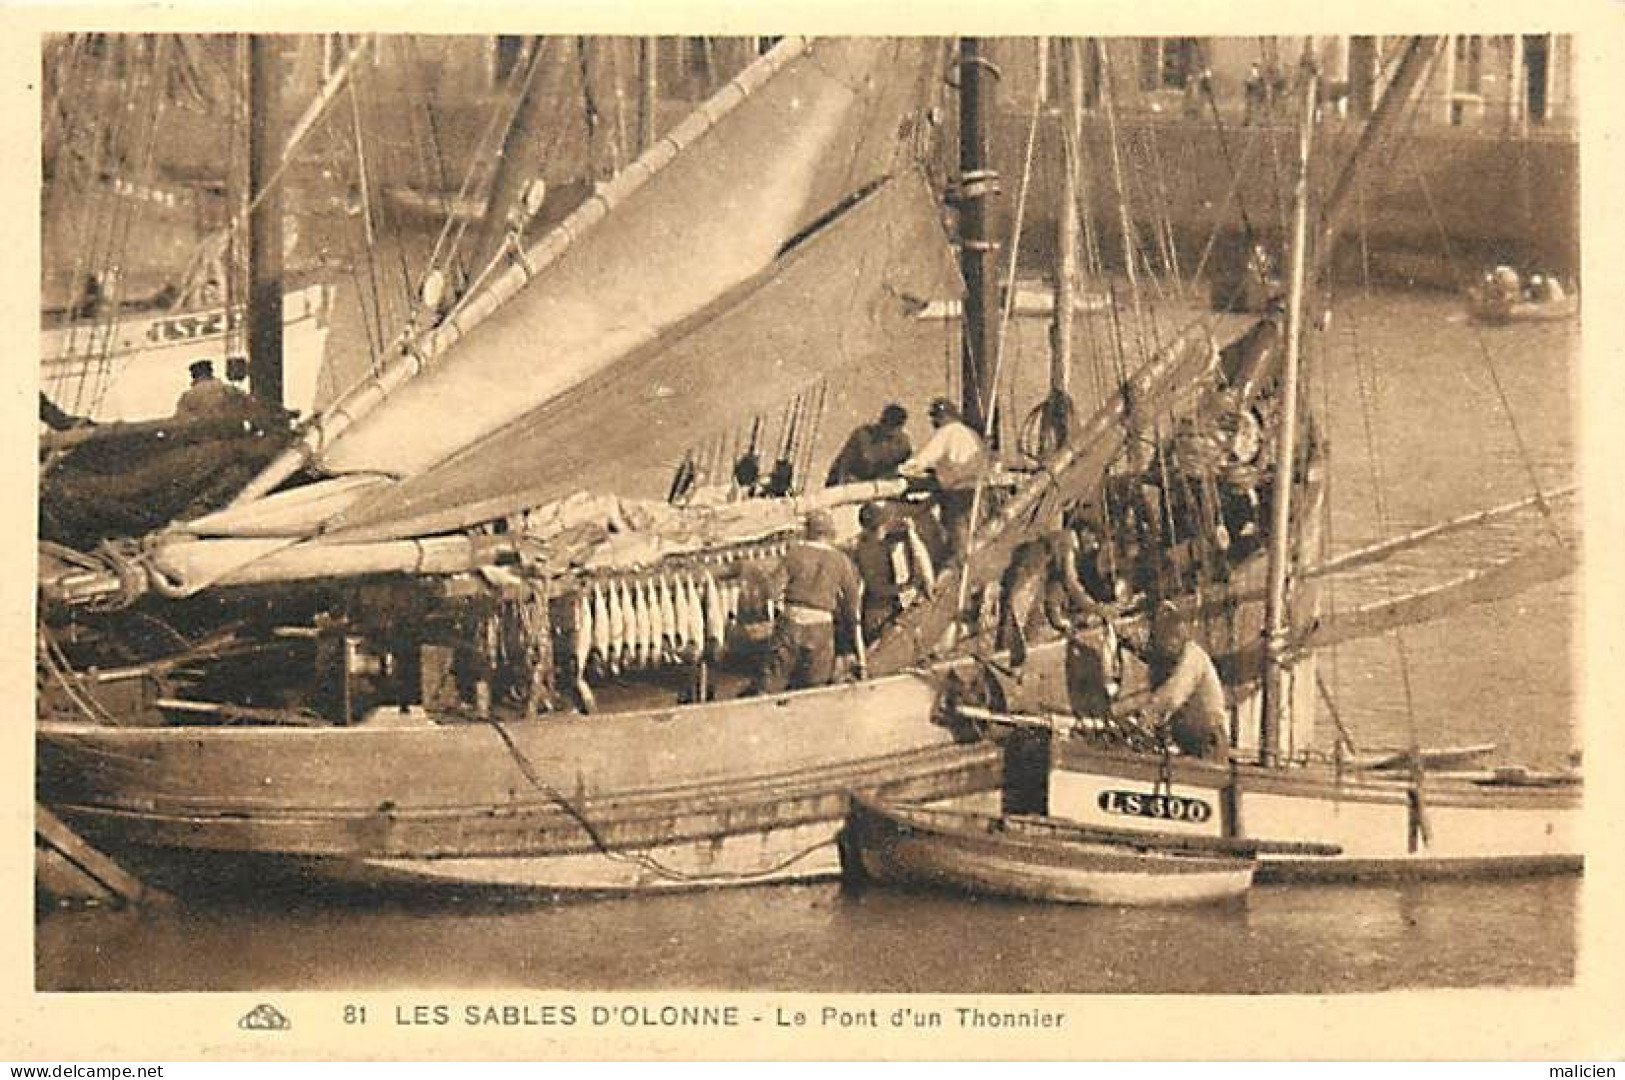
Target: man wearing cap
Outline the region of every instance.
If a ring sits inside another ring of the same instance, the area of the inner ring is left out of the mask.
[[[962,555],[967,545],[976,487],[986,468],[986,451],[981,437],[964,422],[958,409],[946,398],[937,398],[930,404],[929,415],[935,431],[924,447],[900,466],[899,474],[911,479],[931,479],[938,491],[938,505],[943,527],[948,536],[952,551]]]
[[[1210,655],[1192,639],[1183,616],[1171,604],[1163,603],[1155,614],[1146,658],[1153,688],[1123,697],[1112,705],[1111,713],[1115,718],[1137,713],[1148,715],[1160,730],[1164,728],[1182,753],[1191,756],[1223,760],[1228,754],[1228,715],[1224,691]]]
[[[174,417],[180,421],[194,421],[206,419],[237,419],[242,417],[249,408],[249,398],[240,390],[215,378],[212,361],[205,359],[193,362],[188,368],[193,382],[177,401]]]
[[[826,486],[894,478],[898,475],[898,467],[912,454],[912,447],[905,430],[909,413],[896,403],[885,406],[877,422],[861,425],[853,431],[834,460],[827,475]]]
[[[774,627],[770,652],[751,690],[757,693],[773,693],[833,683],[835,672],[835,636],[837,621],[851,632],[860,675],[866,663],[860,615],[863,587],[852,561],[833,545],[835,531],[832,517],[825,511],[813,511],[806,519],[805,539],[790,546],[783,559],[781,569],[783,607]]]

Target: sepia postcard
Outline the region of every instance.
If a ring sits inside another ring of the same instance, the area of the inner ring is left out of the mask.
[[[636,5],[13,7],[5,35],[10,321],[30,372],[13,391],[8,677],[35,726],[13,725],[9,1057],[19,1062],[330,1059],[1527,1059],[1560,1065],[1616,1059],[1618,807],[1616,459],[1620,126],[1612,109],[1625,13],[1617,4],[1348,9],[1289,4],[1065,6]]]

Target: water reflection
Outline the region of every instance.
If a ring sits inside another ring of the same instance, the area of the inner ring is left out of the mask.
[[[196,990],[388,988],[713,989],[986,992],[1316,992],[1486,985],[1558,985],[1572,980],[1576,878],[1483,883],[1437,883],[1396,886],[1259,887],[1243,902],[1205,908],[1150,910],[1049,906],[886,889],[849,890],[834,884],[774,887],[594,902],[334,910],[326,906],[274,911],[199,908],[146,914],[91,912],[51,914],[39,925],[40,988],[55,990]]]

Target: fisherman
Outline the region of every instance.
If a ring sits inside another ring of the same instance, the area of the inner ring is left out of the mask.
[[[893,560],[894,543],[888,534],[897,523],[884,504],[872,502],[864,505],[859,511],[858,520],[862,531],[852,552],[852,558],[862,583],[861,626],[866,641],[876,639],[884,627],[902,611],[901,590]]]
[[[216,379],[212,360],[202,359],[192,363],[188,368],[193,382],[177,401],[174,416],[178,421],[194,421],[208,419],[241,419],[251,410],[251,400],[242,390]]]
[[[1243,126],[1250,126],[1256,115],[1261,115],[1265,109],[1267,90],[1265,79],[1259,65],[1256,61],[1251,64],[1244,83],[1244,109]]]
[[[885,406],[877,422],[861,425],[853,431],[834,460],[827,475],[826,486],[894,478],[898,476],[898,467],[911,456],[912,447],[905,430],[909,413],[900,405],[893,403]]]
[[[1087,557],[1091,562],[1100,546],[1080,507],[1068,508],[1053,521],[1053,527],[1017,546],[1001,579],[1000,642],[1009,649],[1011,665],[1018,667],[1025,664],[1035,608],[1042,601],[1049,623],[1058,630],[1066,630],[1073,622],[1100,612],[1100,601],[1090,591],[1079,572],[1086,544],[1082,534],[1089,536]]]
[[[1153,687],[1119,699],[1111,705],[1111,716],[1119,718],[1138,713],[1149,717],[1159,731],[1165,731],[1179,750],[1189,756],[1222,760],[1228,754],[1228,716],[1224,691],[1212,659],[1202,647],[1192,639],[1185,619],[1172,604],[1165,602],[1156,609],[1145,657]]]
[[[827,511],[815,510],[806,517],[805,539],[790,546],[783,559],[781,569],[783,605],[774,627],[769,655],[751,688],[752,693],[775,693],[834,682],[837,622],[850,631],[859,676],[866,674],[866,657],[861,619],[863,585],[851,560],[833,545],[835,530],[833,520]]]
[[[968,543],[976,489],[987,465],[987,453],[982,439],[963,419],[958,409],[947,398],[936,398],[929,406],[929,416],[935,431],[924,447],[899,467],[900,474],[912,480],[927,481],[937,494],[938,511],[952,553],[963,555]]]
[[[1493,291],[1496,299],[1503,303],[1510,304],[1517,302],[1522,298],[1522,279],[1518,272],[1510,266],[1502,264],[1496,267],[1490,272],[1488,284]]]
[[[863,585],[862,624],[865,641],[874,641],[887,625],[922,594],[929,596],[934,589],[934,566],[928,549],[917,528],[913,517],[903,504],[872,502],[860,508],[858,519],[862,531],[851,554]]]

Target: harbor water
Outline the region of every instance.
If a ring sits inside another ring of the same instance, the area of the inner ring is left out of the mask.
[[[1308,993],[1442,987],[1562,985],[1574,979],[1579,878],[1258,888],[1237,905],[1176,911],[1051,907],[819,883],[609,900],[507,903],[438,898],[432,906],[402,901],[342,907],[296,898],[269,905],[201,904],[145,912],[43,911],[36,925],[36,984],[41,990],[201,990],[393,988],[668,989],[851,991]],[[1332,465],[1329,551],[1334,553],[1572,482],[1579,324],[1537,323],[1483,330],[1465,322],[1458,300],[1438,294],[1386,293],[1349,299],[1315,345],[1311,393],[1326,406]],[[1403,652],[1390,637],[1340,646],[1322,668],[1343,722],[1359,747],[1496,743],[1495,763],[1558,767],[1581,742],[1573,668],[1577,595],[1567,579],[1403,631]],[[1452,568],[1480,564],[1544,527],[1574,534],[1573,521],[1546,522],[1534,513],[1505,529],[1455,534],[1433,551],[1333,589],[1331,605],[1362,603],[1417,587]]]

